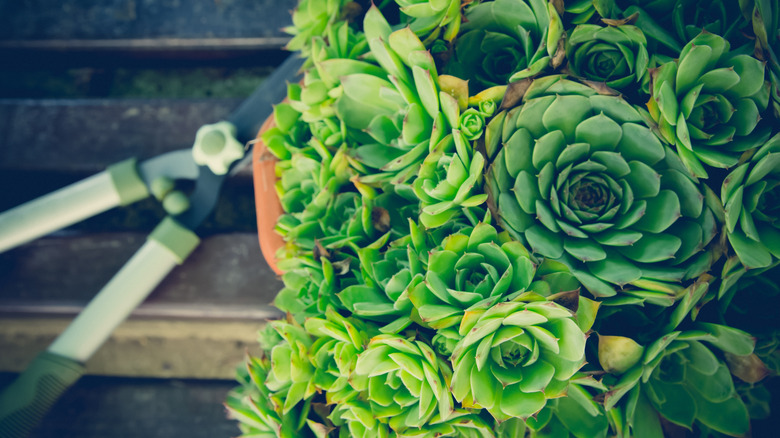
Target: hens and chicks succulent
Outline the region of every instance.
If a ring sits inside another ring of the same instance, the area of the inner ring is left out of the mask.
[[[226,405],[246,437],[578,437],[747,436],[752,420],[769,416],[769,392],[763,383],[780,369],[780,332],[776,317],[780,255],[780,69],[777,56],[780,6],[776,0],[578,0],[474,0],[386,0],[373,4],[340,0],[302,0],[294,14],[289,47],[306,57],[303,81],[289,85],[287,101],[275,106],[275,126],[261,136],[277,159],[277,190],[285,212],[276,225],[287,244],[278,253],[285,286],[274,302],[288,318],[271,322],[259,333],[263,354],[249,358]]]

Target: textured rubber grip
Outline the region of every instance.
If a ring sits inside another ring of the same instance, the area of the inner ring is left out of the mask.
[[[40,354],[16,380],[0,394],[0,437],[7,438],[20,438],[28,436],[44,417],[52,406],[66,390],[84,374],[84,366],[77,362],[47,351]]]

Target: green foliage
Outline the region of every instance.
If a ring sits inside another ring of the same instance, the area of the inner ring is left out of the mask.
[[[238,370],[238,386],[225,403],[246,437],[455,437],[482,438],[569,437],[758,436],[750,420],[771,417],[772,386],[764,384],[780,372],[780,327],[775,313],[780,303],[780,178],[780,65],[777,58],[780,9],[776,0],[548,0],[385,0],[377,3],[303,0],[293,14],[291,47],[306,56],[302,82],[288,85],[288,99],[274,108],[274,125],[260,136],[277,161],[277,190],[284,212],[275,226],[286,242],[278,252],[284,286],[274,301],[287,318],[267,323],[257,337],[263,351]]]

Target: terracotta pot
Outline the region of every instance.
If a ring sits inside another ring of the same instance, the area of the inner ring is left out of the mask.
[[[277,266],[276,252],[279,248],[283,247],[285,243],[281,236],[275,232],[274,228],[279,217],[284,213],[275,189],[276,178],[275,167],[277,160],[268,150],[260,136],[274,125],[273,115],[264,122],[257,137],[257,142],[253,149],[253,174],[258,235],[262,253],[266,261],[275,273],[281,276],[282,272]]]

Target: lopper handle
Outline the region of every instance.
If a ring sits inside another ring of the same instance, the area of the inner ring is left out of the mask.
[[[126,205],[149,196],[148,189],[137,173],[135,158],[112,165],[107,170],[26,203],[0,214],[0,253],[54,231],[68,226],[117,206]]]
[[[182,263],[201,241],[194,233],[170,217],[166,217],[155,229],[144,244],[104,287],[57,339],[7,388],[0,395],[0,437],[24,437],[37,425],[61,394],[85,372],[82,365],[91,357],[110,335],[167,275],[177,265]]]
[[[200,242],[199,237],[170,217],[166,217],[149,236],[146,242],[100,291],[57,339],[49,347],[48,351],[85,363],[108,338],[113,331],[156,287],[174,267],[182,263]]]
[[[4,391],[0,395],[0,437],[7,438],[23,438],[27,436],[46,414],[51,407],[66,390],[84,374],[84,367],[80,362],[49,352],[44,352],[37,356],[34,360],[22,374]]]

